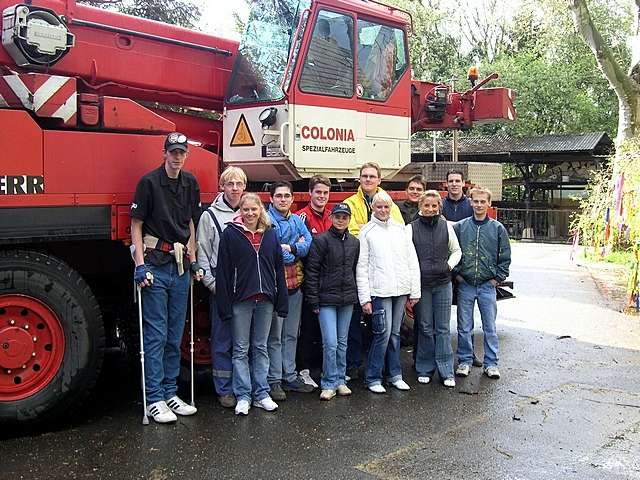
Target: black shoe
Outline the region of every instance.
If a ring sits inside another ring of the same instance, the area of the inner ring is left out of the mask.
[[[483,362],[474,354],[473,361],[473,363],[472,363],[474,367],[481,367],[483,366]]]
[[[281,386],[279,383],[275,383],[277,384],[270,384],[270,395],[273,400],[278,401],[282,401],[286,400],[286,395]]]
[[[293,382],[283,382],[282,386],[283,390],[301,393],[309,393],[313,392],[315,388],[311,385],[304,383],[300,378],[296,378]]]

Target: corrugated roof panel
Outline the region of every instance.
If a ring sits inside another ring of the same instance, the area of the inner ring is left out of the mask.
[[[512,137],[503,135],[476,137],[464,137],[459,139],[459,153],[479,155],[486,154],[513,153],[592,152],[597,149],[606,149],[612,147],[613,143],[605,132],[591,132],[582,134],[564,134],[529,137]],[[412,140],[412,152],[426,154],[433,152],[433,139],[420,138]],[[443,154],[450,154],[452,149],[452,139],[436,139],[436,152]]]

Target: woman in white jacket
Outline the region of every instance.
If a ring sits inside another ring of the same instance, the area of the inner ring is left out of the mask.
[[[373,336],[365,374],[365,382],[371,392],[384,394],[386,391],[382,384],[382,375],[385,365],[388,376],[388,382],[400,390],[406,390],[410,388],[403,379],[400,358],[400,330],[407,297],[412,307],[421,297],[419,264],[412,239],[403,226],[390,218],[392,199],[386,192],[378,192],[372,199],[372,218],[359,232],[360,252],[356,273],[359,300],[364,314],[372,314],[372,330]]]

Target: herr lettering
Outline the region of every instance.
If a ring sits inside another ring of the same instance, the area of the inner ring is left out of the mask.
[[[0,175],[0,195],[19,195],[44,194],[44,176],[30,176],[24,175],[20,176],[8,175]]]

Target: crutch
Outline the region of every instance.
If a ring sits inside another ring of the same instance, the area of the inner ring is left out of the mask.
[[[139,326],[140,348],[140,358],[142,378],[143,411],[142,425],[148,425],[149,421],[147,413],[146,388],[144,351],[143,328],[142,301],[142,296],[141,287],[137,284],[137,298],[138,304]]]
[[[190,376],[191,398],[191,406],[195,407],[194,384],[194,305],[193,290],[194,282],[193,277],[191,277],[190,284]]]

